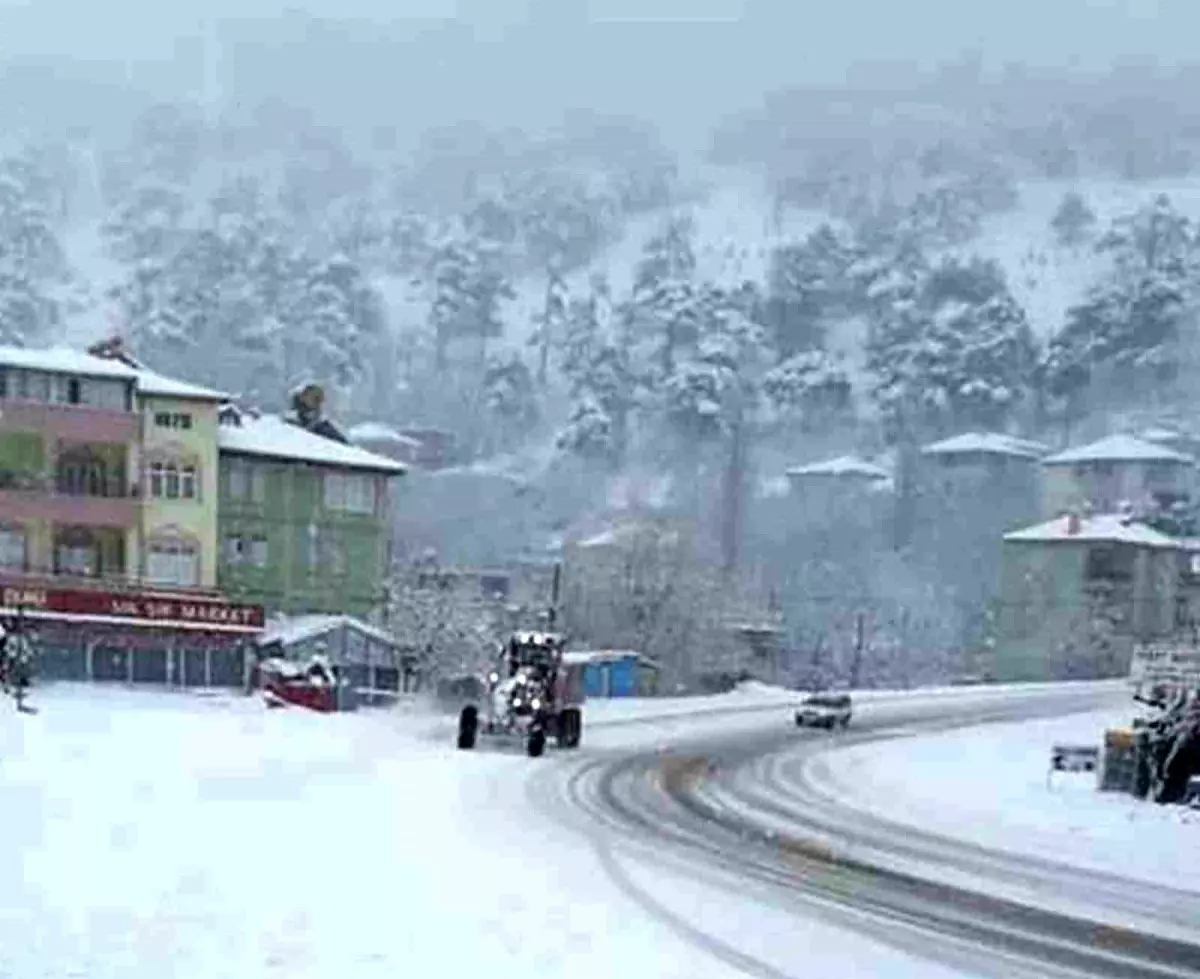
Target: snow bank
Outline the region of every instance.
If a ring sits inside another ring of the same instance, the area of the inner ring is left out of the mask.
[[[1096,792],[1094,775],[1055,774],[1047,785],[1050,746],[1055,743],[1100,745],[1105,728],[1128,724],[1131,713],[1129,709],[1050,720],[1028,721],[855,746],[824,754],[808,771],[834,796],[860,809],[933,832],[983,845],[1200,893],[1193,854],[1200,853],[1200,812],[1137,801],[1128,795]]]
[[[524,783],[534,767],[523,756],[481,752],[471,757],[413,737],[425,718],[376,713],[319,716],[299,711],[266,711],[255,701],[101,689],[45,688],[38,692],[39,715],[22,718],[0,703],[0,812],[4,813],[6,845],[0,852],[0,975],[47,979],[134,979],[286,976],[290,979],[448,975],[609,977],[623,975],[726,979],[735,975],[635,912],[597,870],[593,853],[578,837],[531,814]]]

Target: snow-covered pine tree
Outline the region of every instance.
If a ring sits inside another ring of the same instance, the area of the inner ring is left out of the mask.
[[[347,256],[339,253],[313,264],[307,277],[302,308],[297,324],[306,346],[308,372],[346,392],[362,379],[367,370],[366,355],[372,341],[385,327],[382,301],[357,264]]]
[[[537,382],[543,389],[547,384],[551,351],[563,345],[568,313],[569,295],[565,281],[556,265],[551,265],[546,272],[546,288],[542,311],[535,317],[534,328],[529,338],[529,345],[536,348],[538,357]]]
[[[1050,222],[1050,227],[1059,246],[1065,248],[1077,248],[1090,238],[1097,223],[1097,217],[1084,198],[1078,191],[1069,191],[1064,196]]]
[[[1191,221],[1174,207],[1168,195],[1159,193],[1151,203],[1115,219],[1096,245],[1097,252],[1112,256],[1119,274],[1136,276],[1147,271],[1181,277],[1192,267],[1196,253],[1196,233]]]
[[[808,350],[788,358],[766,372],[762,380],[762,388],[766,401],[776,416],[787,423],[797,423],[803,430],[811,431],[832,416],[850,410],[853,391],[845,360],[842,356],[822,350]]]
[[[778,247],[771,256],[765,315],[776,348],[782,357],[789,357],[799,352],[823,347],[829,319],[846,313],[852,287],[848,273],[856,258],[856,251],[847,237],[825,223],[803,241]]]
[[[154,174],[141,174],[107,218],[102,229],[111,254],[121,262],[131,265],[148,259],[161,261],[170,258],[178,248],[185,233],[184,223],[188,208],[185,190]]]
[[[1091,287],[1080,302],[1068,309],[1065,323],[1049,344],[1042,370],[1046,391],[1065,418],[1075,417],[1085,409],[1087,391],[1102,377],[1112,379],[1105,397],[1132,398],[1158,397],[1178,373],[1194,330],[1189,318],[1196,301],[1196,263],[1200,255],[1191,221],[1174,209],[1166,195],[1160,195],[1150,204],[1117,219],[1097,244],[1097,250],[1113,258],[1114,272]]]
[[[57,289],[66,283],[68,275],[66,260],[59,241],[52,211],[53,189],[46,177],[38,171],[33,155],[26,153],[0,159],[0,332],[5,342],[19,344],[52,334],[62,316]]]
[[[485,241],[456,235],[434,250],[431,276],[434,292],[430,316],[436,339],[436,369],[441,373],[447,368],[449,345],[456,340],[467,339],[477,341],[481,358],[485,357],[487,340],[501,336],[504,330],[499,309],[503,300],[514,298],[515,294],[502,268],[501,255]]]
[[[569,386],[571,401],[566,425],[557,438],[558,448],[584,458],[619,465],[628,447],[632,411],[636,403],[639,378],[634,374],[627,334],[613,328],[608,282],[603,276],[592,276],[590,291],[585,297],[571,300],[563,349],[563,371]]]
[[[147,259],[166,262],[181,245],[191,209],[191,188],[202,160],[207,135],[203,116],[194,107],[164,103],[149,107],[135,120],[128,143],[119,158],[109,161],[107,179],[110,210],[102,228],[110,253],[120,261],[132,265]]]
[[[692,315],[698,327],[696,341],[665,381],[663,388],[663,405],[667,419],[685,440],[706,441],[728,431],[737,407],[757,398],[757,368],[761,362],[766,330],[748,315],[741,297],[714,286],[706,285],[697,293]]]
[[[896,291],[892,309],[877,317],[868,346],[868,369],[874,378],[872,395],[885,417],[896,427],[930,434],[961,424],[1002,428],[1032,389],[1037,363],[1036,345],[1026,317],[1007,286],[1002,270],[993,261],[945,259],[917,283],[906,282]]]
[[[489,364],[483,378],[483,403],[499,433],[494,450],[511,451],[517,448],[537,423],[539,418],[539,407],[532,374],[524,361],[515,353],[505,358],[495,358]]]
[[[699,290],[695,282],[696,260],[693,244],[694,225],[690,216],[682,215],[670,218],[661,231],[646,242],[641,259],[635,269],[633,287],[628,300],[622,305],[622,317],[635,345],[646,349],[646,360],[656,364],[663,378],[673,373],[677,354],[695,342],[701,328],[698,316]]]
[[[635,269],[633,289],[635,299],[646,293],[654,293],[663,282],[674,280],[691,280],[695,275],[697,264],[694,248],[694,222],[690,215],[682,214],[669,218],[659,232],[650,238],[643,247],[643,255]]]

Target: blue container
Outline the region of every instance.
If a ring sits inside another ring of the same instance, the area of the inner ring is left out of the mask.
[[[585,668],[583,678],[583,690],[585,697],[591,697],[600,698],[608,696],[607,689],[608,683],[607,666],[603,664],[588,664]]]
[[[610,664],[609,671],[609,697],[627,697],[636,696],[638,692],[638,666],[636,658],[628,657],[617,660]]]

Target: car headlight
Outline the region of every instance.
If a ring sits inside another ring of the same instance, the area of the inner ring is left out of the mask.
[[[532,700],[530,707],[535,710],[539,710],[541,706],[541,700],[536,698]]]

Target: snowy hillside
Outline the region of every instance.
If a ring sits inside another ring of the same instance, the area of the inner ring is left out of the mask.
[[[1038,335],[1045,337],[1061,326],[1065,312],[1104,271],[1105,263],[1086,246],[1073,251],[1057,247],[1049,223],[1066,192],[1079,191],[1098,217],[1098,228],[1105,229],[1114,218],[1132,211],[1164,192],[1185,215],[1200,220],[1200,179],[1189,182],[1128,183],[1112,180],[1027,182],[1020,186],[1020,204],[1012,212],[987,218],[980,238],[957,251],[995,258],[1005,270],[1014,293],[1025,308]],[[760,182],[748,174],[724,172],[710,178],[711,188],[701,200],[685,208],[695,219],[698,277],[728,282],[746,278],[763,280],[773,248],[810,233],[828,217],[816,211],[787,210],[780,228],[775,228],[770,197]],[[617,295],[628,289],[644,243],[658,230],[665,216],[662,212],[644,215],[631,222],[623,239],[568,280],[573,289],[581,287],[591,273],[606,273]],[[523,341],[528,335],[532,319],[543,303],[545,280],[533,276],[519,285],[518,298],[509,304],[506,315],[510,341]],[[836,347],[850,353],[860,337],[833,338]]]
[[[1136,184],[1111,180],[1025,182],[1020,187],[1020,204],[1011,212],[986,218],[981,236],[957,251],[995,258],[1004,267],[1015,295],[1024,306],[1038,335],[1045,337],[1061,326],[1065,311],[1104,272],[1104,262],[1086,246],[1072,251],[1056,246],[1048,224],[1066,192],[1079,191],[1096,214],[1099,228],[1165,192],[1182,213],[1200,220],[1200,179]],[[709,171],[703,177],[704,190],[694,202],[675,209],[693,215],[699,278],[729,283],[745,278],[763,280],[773,247],[805,236],[828,218],[820,212],[788,209],[777,229],[769,194],[756,176],[738,171]],[[98,308],[74,313],[67,322],[66,340],[79,345],[93,340],[109,328],[110,320],[103,297],[120,270],[103,252],[96,227],[77,227],[66,239],[69,258],[87,283]],[[567,276],[568,287],[580,291],[594,272],[607,275],[617,297],[627,292],[644,244],[661,226],[668,212],[656,211],[632,217],[622,237],[587,266]],[[505,337],[500,346],[523,350],[545,300],[546,278],[534,274],[516,282],[516,298],[504,304]],[[425,289],[393,276],[375,280],[387,304],[393,329],[412,328],[428,319],[429,300]],[[854,359],[862,338],[851,326],[848,334],[831,338],[833,346]]]

